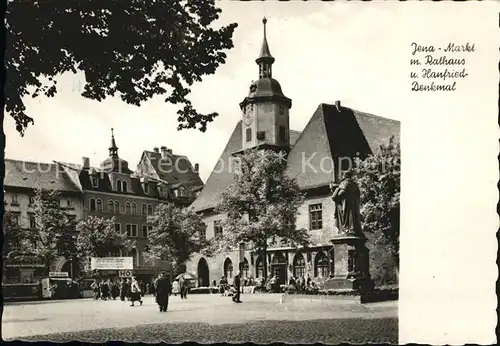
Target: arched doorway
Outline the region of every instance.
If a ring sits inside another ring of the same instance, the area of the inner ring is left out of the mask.
[[[295,255],[293,263],[293,269],[294,277],[297,278],[305,277],[305,260],[303,254],[299,252]]]
[[[239,267],[240,272],[240,276],[242,279],[247,278],[250,276],[249,268],[249,264],[247,259],[245,258],[244,257],[244,261],[240,263],[240,269]]]
[[[233,267],[232,262],[230,258],[226,258],[226,259],[224,262],[224,275],[226,278],[227,279],[231,279],[233,276]]]
[[[60,272],[67,272],[69,277],[72,278],[76,278],[80,277],[80,269],[78,263],[78,259],[74,258],[75,259],[69,259],[65,261],[60,270]]]
[[[264,272],[263,260],[262,256],[258,256],[260,257],[257,257],[255,266],[256,270],[255,275],[256,278],[263,278]]]
[[[276,276],[279,284],[285,284],[287,280],[287,261],[285,256],[280,252],[277,252],[272,259],[271,268],[272,275]]]
[[[200,287],[207,287],[210,285],[209,280],[209,267],[207,262],[204,258],[200,258],[197,269],[198,277],[198,283]]]
[[[324,252],[321,251],[316,254],[314,262],[314,276],[317,277],[321,277],[325,278],[329,277],[330,272],[329,271],[329,261],[327,257]]]

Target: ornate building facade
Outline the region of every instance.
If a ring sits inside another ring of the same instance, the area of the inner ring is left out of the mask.
[[[250,84],[249,93],[240,104],[241,120],[237,123],[229,140],[221,155],[218,163],[209,177],[192,207],[202,215],[207,226],[206,235],[208,239],[225,230],[219,226],[223,216],[214,211],[224,190],[232,181],[233,177],[228,164],[234,154],[252,148],[279,148],[288,152],[288,175],[296,179],[300,188],[306,195],[306,200],[297,213],[296,227],[309,230],[311,243],[307,248],[296,247],[286,243],[272,246],[267,250],[267,272],[278,277],[282,284],[287,283],[290,277],[310,277],[320,281],[332,276],[345,277],[356,270],[356,262],[347,243],[333,245],[332,239],[340,237],[334,223],[335,205],[331,198],[330,184],[339,183],[344,163],[355,157],[363,157],[375,152],[392,137],[399,141],[400,122],[347,108],[337,101],[333,104],[320,104],[302,132],[294,131],[289,128],[292,104],[292,100],[285,96],[279,82],[273,78],[272,69],[275,60],[270,51],[266,35],[266,22],[264,18],[264,36],[261,50],[256,62],[258,66],[258,79]],[[188,270],[200,278],[199,284],[205,286],[225,276],[231,282],[235,271],[240,269],[243,277],[263,278],[263,260],[250,249],[245,249],[243,257],[237,250],[209,258],[197,253],[187,265]]]
[[[20,224],[25,227],[36,227],[30,217],[29,199],[37,187],[45,189],[55,189],[61,192],[63,206],[67,206],[67,211],[79,220],[94,216],[109,218],[115,217],[115,229],[125,233],[134,242],[132,252],[111,255],[133,256],[134,260],[134,274],[141,279],[149,279],[159,271],[155,264],[145,262],[143,254],[148,245],[147,237],[151,227],[147,222],[147,216],[152,214],[156,206],[161,203],[173,203],[179,206],[186,206],[192,203],[203,184],[198,174],[198,164],[192,165],[188,158],[182,155],[177,155],[165,147],[155,148],[151,151],[144,151],[135,170],[130,169],[128,162],[120,157],[114,134],[112,134],[107,157],[95,167],[91,165],[89,158],[83,157],[81,164],[57,162],[52,164],[36,163],[29,163],[22,161],[6,160],[5,199],[4,203],[8,211],[19,212]],[[73,276],[78,276],[78,266],[72,265],[70,260],[62,257],[53,264],[53,271],[73,272]],[[18,274],[12,276],[14,281],[20,280],[28,274]],[[41,277],[35,275],[30,279],[35,281]]]

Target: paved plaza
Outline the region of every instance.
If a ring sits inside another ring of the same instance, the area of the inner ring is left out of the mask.
[[[162,341],[171,342],[195,341],[201,343],[224,342],[242,342],[246,341],[258,343],[279,342],[309,343],[313,342],[334,343],[349,342],[353,343],[382,342],[398,343],[397,301],[362,305],[349,300],[338,300],[313,298],[296,300],[288,296],[280,304],[280,295],[268,294],[242,295],[243,304],[234,304],[229,297],[215,295],[190,295],[186,301],[172,295],[168,312],[160,314],[152,296],[144,296],[144,306],[130,307],[130,302],[112,301],[94,301],[90,299],[17,303],[6,303],[4,307],[2,326],[3,339],[67,341],[77,340],[87,342],[104,342],[110,340],[157,342]]]

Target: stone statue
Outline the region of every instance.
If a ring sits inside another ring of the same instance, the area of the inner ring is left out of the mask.
[[[344,174],[344,177],[340,184],[336,188],[333,193],[332,198],[335,203],[335,223],[341,235],[348,235],[357,236],[361,234],[360,198],[360,191],[357,183],[352,179],[352,172],[349,171]]]

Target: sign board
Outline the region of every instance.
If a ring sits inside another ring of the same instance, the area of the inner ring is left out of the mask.
[[[91,270],[129,270],[133,269],[133,257],[91,257]]]
[[[68,272],[49,272],[49,278],[69,278],[69,276]]]
[[[121,277],[128,278],[133,276],[133,271],[131,270],[120,270],[119,273],[119,277]]]

